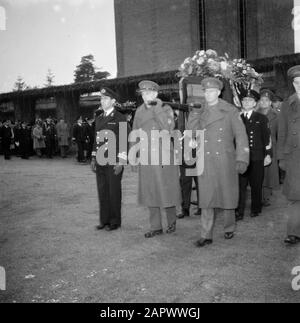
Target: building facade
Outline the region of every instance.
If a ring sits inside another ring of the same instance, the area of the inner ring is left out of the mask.
[[[116,43],[117,51],[118,77],[160,72],[174,70],[179,66],[185,57],[190,56],[198,49],[213,49],[222,55],[226,52],[232,57],[241,57],[252,60],[267,57],[286,55],[295,53],[295,33],[292,27],[293,17],[294,0],[115,0]]]

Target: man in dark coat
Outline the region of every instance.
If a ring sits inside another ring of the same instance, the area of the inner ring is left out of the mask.
[[[276,145],[277,147],[278,129],[278,113],[276,113],[272,107],[272,103],[274,99],[274,95],[272,91],[268,89],[263,89],[260,93],[259,107],[256,111],[265,115],[268,119],[268,123],[270,131],[271,136],[272,150],[272,163],[265,167],[264,171],[263,194],[263,206],[267,206],[271,205],[270,199],[273,193],[273,189],[278,191],[279,187],[279,170],[277,156],[277,152]]]
[[[268,120],[266,116],[254,110],[258,99],[259,99],[259,94],[253,90],[249,90],[243,97],[242,102],[243,111],[241,117],[245,125],[249,141],[250,153],[250,163],[246,172],[239,176],[239,187],[240,189],[239,202],[236,214],[236,220],[243,220],[246,201],[246,192],[248,184],[250,184],[251,190],[251,210],[250,217],[256,217],[261,213],[262,207],[262,188],[264,177],[264,166],[271,164],[271,151],[270,130],[268,124]]]
[[[72,139],[77,145],[77,160],[79,163],[84,162],[86,162],[85,155],[84,157],[84,152],[88,136],[87,135],[87,131],[86,127],[83,123],[82,117],[81,116],[77,118],[77,122],[73,127],[73,139]]]
[[[94,142],[94,133],[95,131],[93,123],[93,119],[89,118],[87,118],[86,122],[87,140],[86,146],[87,150],[87,154],[86,156],[88,160],[91,160],[91,156],[93,148]]]
[[[46,154],[48,158],[52,158],[55,152],[55,145],[56,131],[55,126],[53,122],[49,116],[46,120],[46,121],[43,126],[43,134],[45,137],[46,150]]]
[[[288,217],[287,228],[287,237],[284,241],[289,244],[295,244],[300,242],[300,65],[296,65],[288,70],[288,76],[292,81],[296,92],[285,101],[283,102],[281,112],[279,116],[278,143],[278,151],[279,166],[286,171],[286,176],[284,182],[283,192],[287,198],[289,202],[286,212],[286,216]]]
[[[10,147],[12,143],[12,139],[14,138],[14,134],[12,129],[11,126],[11,122],[10,120],[6,120],[4,123],[4,125],[2,126],[0,135],[2,140],[2,145],[5,159],[8,160],[11,158],[11,154]]]
[[[101,89],[101,103],[104,113],[95,118],[95,137],[91,165],[92,171],[96,173],[96,177],[100,210],[100,223],[96,228],[98,231],[103,229],[110,231],[118,229],[121,225],[121,202],[122,198],[121,183],[124,167],[123,165],[127,163],[127,140],[128,132],[126,116],[116,110],[114,106],[118,98],[117,94],[108,88]],[[121,125],[125,127],[124,133],[119,134]],[[119,137],[123,141],[120,148]],[[122,147],[124,142],[126,142],[126,147]]]
[[[14,133],[15,145],[15,155],[18,157],[20,157],[19,144],[20,143],[16,140],[21,136],[19,136],[19,132],[21,128],[21,121],[17,121],[19,120],[15,121],[15,125],[13,129]]]
[[[15,137],[15,141],[19,148],[19,153],[22,159],[28,159],[30,154],[31,148],[30,146],[31,142],[31,133],[30,129],[28,129],[26,122],[22,122],[20,127]]]
[[[235,229],[235,210],[238,203],[239,191],[238,174],[246,171],[249,161],[249,151],[248,140],[245,128],[238,111],[236,107],[219,98],[223,85],[221,81],[215,78],[205,78],[201,83],[205,91],[205,106],[198,111],[191,111],[188,122],[187,129],[204,131],[204,166],[203,173],[198,177],[199,195],[199,206],[202,210],[201,221],[201,239],[194,244],[199,248],[212,243],[215,209],[221,209],[224,216],[224,235],[225,239],[229,239],[233,238]]]

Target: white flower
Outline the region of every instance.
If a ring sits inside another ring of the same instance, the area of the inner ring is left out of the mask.
[[[205,55],[205,51],[203,50],[202,49],[199,53],[200,56],[204,56]]]
[[[228,66],[228,63],[224,61],[223,60],[220,64],[222,70],[226,70]]]
[[[183,65],[184,64],[188,64],[190,62],[191,58],[189,57],[187,57],[184,61]]]
[[[194,55],[192,59],[195,60],[197,59],[197,55]]]
[[[199,57],[199,60],[198,58],[197,62],[199,65],[203,64],[205,60],[204,59],[203,57]]]
[[[218,56],[216,51],[209,49],[206,51],[206,54],[210,56],[214,56],[217,57]]]

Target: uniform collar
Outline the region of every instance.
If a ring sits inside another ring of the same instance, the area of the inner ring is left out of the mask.
[[[245,117],[246,118],[250,119],[254,111],[253,109],[249,111],[243,111],[243,113]]]
[[[112,107],[108,110],[104,111],[104,113],[106,116],[107,117],[108,116],[113,112],[114,108],[115,107]]]

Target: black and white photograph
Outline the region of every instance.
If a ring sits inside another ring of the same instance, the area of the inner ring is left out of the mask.
[[[182,319],[200,320],[202,305],[213,303],[300,303],[300,0],[0,0],[0,303],[92,303],[99,306],[96,315],[98,319]]]

